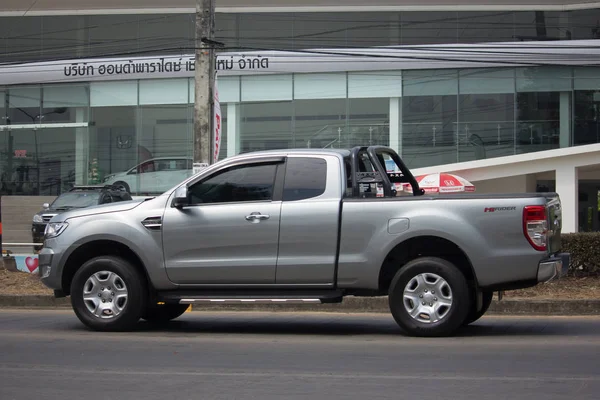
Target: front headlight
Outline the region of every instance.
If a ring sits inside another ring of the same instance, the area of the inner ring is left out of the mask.
[[[35,223],[39,223],[43,222],[43,220],[41,216],[37,214],[33,216],[33,222]]]
[[[45,232],[44,231],[45,238],[51,238],[56,237],[59,235],[67,228],[68,224],[67,222],[60,222],[56,223],[50,223],[46,225]]]

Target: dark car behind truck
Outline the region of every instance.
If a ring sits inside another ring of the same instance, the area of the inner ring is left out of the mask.
[[[66,192],[61,194],[50,204],[46,203],[41,206],[44,208],[33,216],[32,227],[32,237],[33,243],[40,243],[40,245],[33,246],[35,250],[41,250],[44,238],[44,233],[47,225],[53,217],[67,211],[74,209],[79,209],[104,204],[108,204],[116,202],[132,200],[131,195],[121,188],[109,185],[78,185]]]

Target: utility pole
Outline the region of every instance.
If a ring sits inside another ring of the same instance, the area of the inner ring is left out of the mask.
[[[214,28],[215,0],[196,0],[195,52],[195,92],[194,115],[194,162],[210,164],[212,159],[213,115],[214,61]]]

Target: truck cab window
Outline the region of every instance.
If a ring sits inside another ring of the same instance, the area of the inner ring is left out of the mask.
[[[316,197],[322,195],[325,191],[326,185],[327,165],[325,160],[321,158],[309,157],[292,157],[287,160],[283,197],[283,201],[296,201]]]
[[[192,204],[222,203],[256,201],[268,201],[272,199],[273,189],[276,170],[276,165],[271,164],[269,165],[256,165],[232,167],[219,172],[205,180],[192,185],[189,190]]]

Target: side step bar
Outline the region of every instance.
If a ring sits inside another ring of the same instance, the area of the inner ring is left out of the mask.
[[[325,291],[265,291],[231,292],[190,291],[173,291],[160,293],[158,297],[159,301],[183,304],[292,304],[298,304],[341,303],[343,299],[343,293],[337,290]]]
[[[323,303],[329,303],[332,301],[323,301],[324,299],[313,298],[297,299],[276,299],[272,298],[256,299],[230,298],[219,299],[213,298],[194,299],[192,298],[186,298],[179,300],[179,304],[192,304],[205,303],[234,304],[271,304],[275,303],[290,304],[300,304]]]

